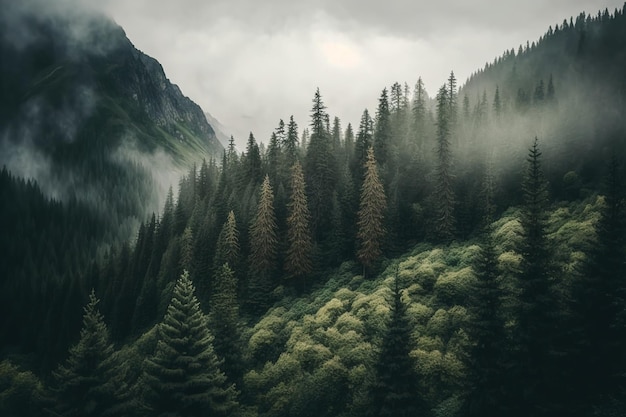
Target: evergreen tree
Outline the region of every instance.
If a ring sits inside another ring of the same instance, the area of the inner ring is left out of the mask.
[[[436,235],[439,240],[445,242],[451,241],[454,235],[454,231],[455,223],[454,214],[455,196],[454,198],[452,167],[450,144],[450,117],[449,113],[450,101],[448,97],[448,91],[445,85],[440,88],[437,98],[437,164],[436,175],[437,181],[436,196]]]
[[[379,103],[376,115],[374,137],[374,151],[379,165],[384,166],[386,165],[389,155],[391,126],[387,88],[384,88],[379,99]]]
[[[109,334],[102,316],[97,308],[98,300],[92,290],[89,298],[89,302],[84,310],[83,323],[79,342],[70,349],[70,355],[65,365],[59,367],[57,371],[53,373],[54,381],[53,395],[55,400],[54,411],[57,415],[82,417],[126,415],[130,414],[132,409],[127,387],[124,381],[124,371],[109,339]]]
[[[246,152],[246,162],[244,182],[243,186],[246,187],[249,183],[258,184],[261,180],[262,170],[262,166],[259,146],[258,145],[252,132],[250,132],[249,138],[247,143]]]
[[[276,219],[274,211],[274,197],[272,188],[270,184],[269,177],[266,175],[261,187],[259,201],[256,215],[250,227],[250,268],[257,273],[267,274],[271,274],[274,270],[276,266],[278,244]]]
[[[552,74],[550,74],[546,95],[546,101],[549,102],[554,102],[555,98],[555,91]]]
[[[585,398],[585,403],[597,405],[620,393],[620,384],[623,389],[626,366],[623,351],[626,341],[623,317],[624,296],[626,295],[624,245],[624,228],[621,185],[617,160],[613,158],[609,166],[605,196],[600,218],[596,225],[597,242],[590,252],[582,269],[582,274],[573,289],[573,338],[576,345],[571,362],[579,367],[575,389],[573,393],[574,398],[580,399]],[[596,381],[589,387],[588,380]]]
[[[555,329],[559,329],[556,314],[558,306],[553,289],[554,268],[547,238],[547,206],[548,202],[547,185],[543,175],[537,137],[528,155],[527,169],[522,186],[524,199],[520,220],[523,230],[520,252],[522,256],[518,281],[519,287],[517,322],[514,341],[516,346],[512,384],[518,388],[513,388],[518,395],[512,406],[518,416],[547,416],[552,414],[551,406],[556,399],[554,395],[555,385],[554,365]]]
[[[496,117],[500,116],[502,112],[502,105],[500,97],[499,87],[497,84],[494,96],[493,105],[493,110]]]
[[[365,176],[361,190],[360,206],[358,214],[358,227],[357,238],[360,242],[357,256],[364,267],[364,273],[373,266],[376,260],[381,256],[382,252],[381,246],[385,236],[384,223],[385,212],[387,207],[386,198],[384,188],[378,176],[376,161],[373,146],[368,149],[368,158],[365,164]]]
[[[298,158],[298,127],[292,115],[290,119],[288,126],[285,141],[282,145],[285,157],[285,162],[286,166],[291,167],[295,162]]]
[[[391,318],[383,342],[379,359],[376,366],[377,374],[376,382],[372,391],[372,416],[404,417],[421,416],[428,416],[430,412],[425,402],[419,393],[419,381],[413,361],[409,354],[411,350],[411,327],[408,320],[405,304],[401,300],[397,274],[394,281],[393,302],[391,309]]]
[[[447,98],[448,106],[447,113],[449,128],[450,132],[452,132],[456,126],[457,118],[457,81],[453,71],[451,71],[450,75],[447,81]]]
[[[305,171],[308,189],[309,202],[311,213],[311,228],[316,239],[320,244],[327,236],[330,229],[329,225],[332,207],[328,203],[332,198],[336,183],[336,172],[335,159],[332,149],[330,138],[326,128],[327,114],[318,88],[315,94],[311,114],[311,135],[305,159]]]
[[[469,311],[472,316],[467,328],[467,332],[472,344],[468,355],[467,372],[468,376],[467,383],[468,391],[463,415],[481,417],[495,417],[506,415],[506,399],[503,395],[502,388],[507,369],[503,353],[508,349],[502,308],[503,302],[503,292],[500,286],[497,255],[490,231],[490,226],[486,226],[482,244],[474,260],[473,267],[476,280],[469,295]]]
[[[291,197],[288,205],[289,213],[287,220],[288,234],[288,248],[284,267],[289,276],[296,278],[304,285],[304,278],[311,273],[313,268],[312,261],[313,244],[311,238],[309,224],[310,218],[305,191],[305,185],[303,172],[300,164],[298,162],[292,167],[291,186]]]
[[[424,135],[427,111],[426,106],[426,100],[427,96],[422,79],[419,77],[415,87],[412,107],[413,115],[413,129],[415,136],[415,141],[418,146],[422,147],[424,143]]]
[[[239,322],[239,312],[237,294],[237,281],[234,271],[230,268],[228,262],[218,268],[215,274],[210,306],[209,322],[215,338],[213,344],[217,356],[224,359],[222,369],[232,382],[239,382],[243,374]]]
[[[340,149],[341,145],[341,123],[339,118],[335,117],[333,120],[332,133],[331,132],[332,138],[332,146],[334,151],[336,152]]]
[[[231,268],[237,268],[239,264],[240,258],[239,231],[238,233],[234,211],[231,210],[228,214],[227,220],[224,224],[218,238],[217,246],[213,260],[214,268],[216,269],[220,268],[223,264],[228,263]]]
[[[351,156],[354,150],[354,143],[355,141],[353,129],[351,123],[348,123],[344,135],[344,146],[346,154],[346,155]]]
[[[151,416],[174,416],[187,417],[204,415],[219,416],[230,416],[238,409],[237,394],[233,385],[228,387],[226,377],[220,369],[221,364],[213,349],[213,337],[207,326],[207,319],[200,309],[199,303],[194,294],[195,290],[186,270],[176,283],[171,300],[164,318],[158,327],[158,342],[153,356],[145,360],[145,370],[141,379],[144,400]]]
[[[357,191],[360,191],[365,172],[365,164],[367,160],[368,150],[373,144],[373,121],[371,118],[367,109],[365,109],[362,114],[354,148],[354,154],[353,161],[351,165],[351,170],[353,174],[354,183]]]

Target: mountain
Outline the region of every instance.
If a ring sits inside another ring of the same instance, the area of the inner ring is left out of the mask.
[[[223,125],[214,117],[205,111],[205,115],[209,124],[213,127],[217,138],[224,147],[227,147],[230,140],[230,135],[225,133],[228,129]]]
[[[179,87],[169,81],[158,61],[136,49],[120,27],[104,15],[66,2],[54,3],[29,0],[4,5],[0,20],[0,165],[5,165],[14,175],[35,179],[48,195],[62,199],[75,198],[90,202],[95,195],[100,201],[94,206],[114,209],[118,204],[115,189],[122,188],[122,177],[140,175],[155,183],[147,190],[137,190],[145,202],[153,202],[140,210],[126,210],[122,215],[141,216],[157,209],[156,203],[164,199],[167,187],[177,182],[177,177],[166,173],[186,169],[193,163],[221,155],[222,146],[200,107],[182,93]]]

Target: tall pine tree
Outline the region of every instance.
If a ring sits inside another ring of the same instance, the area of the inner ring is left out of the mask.
[[[171,301],[164,318],[158,327],[158,342],[153,356],[145,360],[145,371],[141,378],[143,389],[143,398],[151,416],[160,417],[170,416],[191,417],[204,415],[219,416],[230,416],[238,409],[237,396],[234,386],[228,385],[226,377],[220,369],[221,362],[216,355],[213,348],[213,336],[208,329],[206,316],[201,311],[192,282],[186,271],[176,282]]]
[[[303,172],[300,164],[297,162],[292,168],[291,185],[291,196],[288,204],[289,214],[287,219],[288,235],[288,248],[284,267],[289,276],[299,280],[304,287],[304,280],[307,275],[311,273],[313,268],[312,259],[313,246],[309,224],[310,218],[305,190],[305,185]]]
[[[372,268],[377,260],[382,254],[382,245],[385,236],[384,219],[387,206],[386,198],[384,188],[378,176],[377,166],[373,146],[368,149],[368,156],[365,165],[365,176],[361,190],[360,206],[358,214],[358,225],[357,237],[359,244],[359,248],[357,252],[357,257],[363,265],[365,274],[367,270]]]

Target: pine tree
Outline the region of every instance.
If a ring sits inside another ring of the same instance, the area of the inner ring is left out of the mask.
[[[597,242],[588,255],[582,269],[582,275],[575,284],[573,290],[573,319],[573,338],[577,348],[573,349],[571,363],[580,367],[573,396],[578,399],[585,398],[587,404],[597,405],[618,394],[620,385],[623,387],[626,364],[623,354],[623,350],[626,340],[623,318],[623,309],[626,286],[624,279],[626,269],[625,260],[623,206],[621,185],[618,161],[614,157],[609,166],[609,171],[606,180],[606,191],[600,218],[596,225]],[[596,381],[589,387],[588,380]]]
[[[288,235],[288,245],[287,254],[284,268],[289,275],[299,280],[304,284],[304,278],[311,273],[313,268],[312,261],[313,246],[309,226],[310,217],[305,190],[305,185],[303,172],[300,164],[296,163],[292,168],[291,187],[291,197],[288,205],[289,215],[287,219]]]
[[[497,84],[494,96],[493,105],[493,110],[496,117],[500,116],[502,112],[502,104],[501,102],[499,88]]]
[[[387,89],[384,88],[379,99],[379,103],[376,115],[374,135],[374,151],[379,165],[384,167],[387,162],[389,155],[391,128],[390,114]]]
[[[269,177],[266,175],[261,187],[259,201],[256,215],[250,227],[250,268],[257,273],[267,274],[271,274],[274,270],[276,266],[278,240],[277,235],[277,225],[274,210],[274,197],[272,188],[270,184]]]
[[[502,393],[502,387],[507,370],[503,353],[508,349],[503,314],[503,291],[500,286],[497,255],[490,231],[490,226],[486,226],[482,244],[474,260],[473,267],[476,280],[469,295],[469,311],[473,318],[468,322],[467,333],[472,343],[471,349],[468,355],[467,372],[468,376],[467,381],[468,391],[463,415],[481,417],[494,417],[506,415],[506,398]]]
[[[292,115],[290,119],[288,126],[285,141],[282,145],[285,157],[285,165],[291,168],[298,158],[298,127]]]
[[[413,113],[413,130],[415,133],[415,143],[421,148],[424,143],[424,138],[426,118],[426,100],[427,96],[422,79],[419,77],[415,87],[412,109]]]
[[[213,264],[215,269],[221,268],[223,264],[228,263],[231,268],[238,268],[240,257],[239,233],[238,231],[234,211],[231,210],[228,214],[228,218],[224,224],[218,238],[217,246],[213,260]]]
[[[524,198],[520,221],[523,229],[520,251],[522,258],[520,265],[517,322],[514,342],[517,348],[512,376],[512,384],[523,389],[517,389],[517,397],[513,404],[516,414],[524,416],[539,416],[550,415],[551,402],[556,399],[551,395],[556,388],[554,378],[554,346],[555,329],[559,329],[555,312],[559,309],[553,290],[553,277],[554,269],[547,237],[547,206],[548,202],[547,185],[542,172],[538,139],[536,138],[528,154],[526,174],[522,186]]]
[[[239,312],[237,294],[237,280],[234,272],[227,262],[220,266],[215,274],[210,306],[209,322],[214,335],[214,348],[218,357],[224,358],[222,369],[230,380],[234,382],[240,381],[243,373],[239,324]]]
[[[333,120],[332,133],[331,132],[332,140],[332,146],[334,151],[336,152],[340,149],[341,145],[341,123],[339,118],[335,117]]]
[[[369,147],[368,156],[365,166],[365,176],[361,190],[360,206],[358,214],[358,227],[357,238],[360,244],[357,253],[358,258],[364,266],[364,272],[372,267],[377,259],[381,256],[382,252],[381,246],[385,236],[384,223],[385,212],[387,207],[386,198],[384,188],[378,176],[376,161],[373,147]]]
[[[447,113],[450,132],[452,132],[456,126],[457,118],[457,81],[453,71],[451,71],[450,75],[447,81],[447,96],[448,106]]]
[[[246,160],[245,175],[243,187],[247,186],[250,183],[256,184],[261,181],[262,169],[261,159],[259,147],[252,132],[250,132],[246,150]]]
[[[53,373],[54,381],[53,393],[55,401],[54,410],[55,414],[71,417],[107,416],[124,415],[130,414],[132,409],[127,387],[124,381],[125,374],[118,355],[114,352],[113,347],[109,340],[109,334],[102,316],[97,308],[98,301],[93,290],[89,298],[89,302],[84,310],[83,323],[79,342],[70,349],[70,355],[65,365],[59,367],[57,371]]]
[[[436,221],[436,235],[439,240],[443,242],[448,242],[452,240],[455,226],[454,211],[455,200],[453,186],[453,177],[451,172],[452,166],[450,146],[450,116],[449,112],[450,102],[446,86],[445,85],[440,88],[437,98],[437,163],[436,176],[437,180],[436,193],[437,214]]]
[[[313,107],[311,111],[311,134],[305,161],[305,170],[311,214],[311,227],[316,240],[320,243],[325,239],[329,232],[329,225],[332,209],[328,203],[332,198],[336,183],[336,170],[335,159],[332,149],[330,136],[327,131],[327,114],[318,88],[313,99]]]
[[[371,118],[367,109],[365,109],[362,114],[354,148],[354,155],[352,159],[351,170],[353,174],[353,181],[357,191],[360,192],[361,185],[365,174],[365,165],[367,158],[368,149],[373,145],[373,121]]]
[[[391,318],[383,342],[379,359],[376,366],[377,374],[376,382],[372,392],[372,415],[377,416],[405,417],[420,416],[426,416],[430,414],[425,402],[419,393],[419,381],[413,361],[409,354],[411,350],[411,327],[408,320],[405,304],[401,301],[401,294],[396,273],[393,295],[393,303],[391,307]]]
[[[207,326],[207,319],[200,309],[199,303],[194,294],[195,290],[186,270],[176,283],[171,300],[164,318],[158,327],[158,342],[153,356],[145,360],[145,370],[141,378],[143,389],[143,399],[151,415],[160,417],[171,416],[189,417],[202,415],[221,416],[230,416],[238,409],[237,394],[233,385],[228,386],[226,377],[220,369],[221,364],[213,349],[213,337]]]

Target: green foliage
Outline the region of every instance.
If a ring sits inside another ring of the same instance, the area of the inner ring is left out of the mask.
[[[144,400],[150,415],[161,416],[175,414],[182,416],[194,416],[202,414],[225,416],[233,415],[238,409],[237,396],[234,386],[227,385],[226,377],[220,369],[221,362],[213,350],[213,336],[208,330],[207,319],[200,309],[199,303],[194,294],[194,287],[186,271],[176,283],[171,301],[166,314],[158,328],[158,341],[154,354],[145,361],[145,371],[141,378]]]
[[[43,385],[39,379],[31,372],[22,370],[8,360],[5,360],[0,363],[0,414],[4,416],[39,416],[43,414],[43,410],[49,401],[46,397]]]
[[[54,397],[54,411],[60,415],[69,416],[112,416],[121,412],[129,413],[129,400],[127,388],[124,384],[124,370],[118,356],[114,352],[103,317],[97,309],[98,300],[92,290],[89,302],[84,310],[83,323],[79,342],[70,349],[70,354],[65,365],[60,366],[57,371],[53,373],[54,381],[52,392]]]

